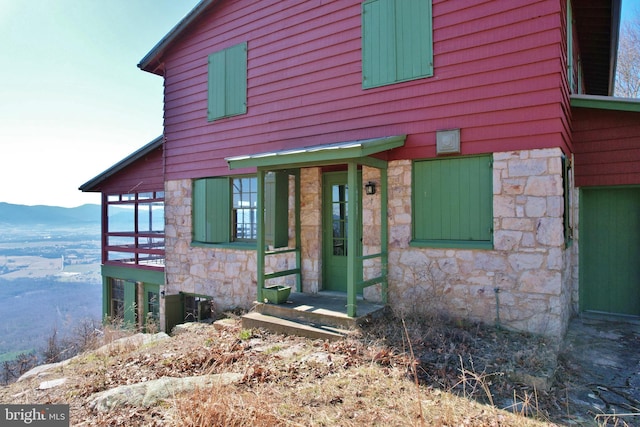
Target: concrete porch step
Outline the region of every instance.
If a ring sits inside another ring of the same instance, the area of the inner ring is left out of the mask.
[[[359,298],[356,307],[357,314],[356,318],[347,316],[346,295],[338,293],[324,292],[312,294],[293,292],[286,303],[282,304],[256,303],[255,311],[272,316],[309,323],[329,325],[345,329],[355,329],[361,324],[381,315],[384,309],[383,305],[370,302]]]
[[[257,328],[262,328],[271,332],[287,335],[295,335],[315,339],[320,339],[332,341],[342,339],[348,335],[351,331],[325,325],[310,324],[264,314],[257,312],[251,312],[242,316],[242,327],[246,329]]]
[[[278,333],[333,340],[342,338],[358,328],[358,326],[383,313],[384,306],[366,301],[360,298],[357,302],[357,311],[358,317],[352,318],[346,314],[346,294],[324,292],[316,294],[310,294],[295,292],[290,294],[288,301],[282,304],[256,303],[254,311],[242,317],[242,323],[244,328],[259,327]]]
[[[258,303],[253,310],[262,314],[304,323],[329,325],[334,327],[346,329],[353,329],[357,327],[357,319],[349,317],[342,313],[323,308],[313,307],[313,309],[305,309],[306,306],[285,304],[278,305],[274,304]]]

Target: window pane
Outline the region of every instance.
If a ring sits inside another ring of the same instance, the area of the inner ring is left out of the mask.
[[[107,209],[108,221],[108,232],[133,232],[135,223],[135,213],[133,205],[108,205]]]
[[[242,178],[234,178],[232,182],[233,200],[233,234],[234,240],[246,241],[247,240],[255,240],[257,237],[257,230],[256,226],[257,220],[257,177],[244,177]]]
[[[163,203],[140,203],[138,206],[138,232],[160,232],[164,231],[164,208]]]
[[[120,279],[111,279],[111,296],[110,300],[111,304],[110,316],[114,319],[122,319],[124,316],[124,281]]]
[[[150,290],[147,294],[148,305],[147,308],[147,316],[156,322],[159,318],[159,297],[158,293]]]

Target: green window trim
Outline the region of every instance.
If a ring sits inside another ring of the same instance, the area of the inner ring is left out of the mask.
[[[371,88],[433,76],[432,0],[367,0],[362,5],[362,51],[363,89]]]
[[[413,238],[410,246],[421,247],[491,249],[493,245],[493,181],[492,158],[489,154],[480,156],[454,157],[415,161],[413,165],[412,207],[413,217]]]
[[[108,288],[108,309],[105,315],[113,320],[120,319],[124,319],[125,307],[125,281],[121,279],[110,278]]]
[[[212,121],[223,118],[247,113],[247,43],[245,42],[211,54],[208,58],[208,120]]]
[[[137,282],[118,278],[107,278],[106,295],[108,299],[104,316],[112,322],[123,322],[125,326],[134,326],[137,321]]]

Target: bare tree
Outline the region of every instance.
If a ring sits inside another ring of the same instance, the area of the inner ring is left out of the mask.
[[[15,381],[23,374],[32,368],[37,365],[37,356],[33,353],[21,353],[13,360],[3,362],[0,374],[0,385],[7,385]]]
[[[636,10],[632,19],[624,23],[620,32],[615,89],[615,96],[627,98],[640,98],[640,12]]]

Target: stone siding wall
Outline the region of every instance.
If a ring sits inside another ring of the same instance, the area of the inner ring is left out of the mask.
[[[571,315],[575,315],[579,313],[579,242],[580,236],[579,229],[580,207],[580,193],[579,189],[574,187],[572,197],[572,217],[573,239],[571,247],[569,249],[571,257],[570,260],[571,264],[570,266],[572,290],[572,296],[571,305],[572,311]]]
[[[389,169],[390,255],[389,264],[389,303],[397,310],[429,313],[489,323],[498,322],[505,327],[558,337],[564,333],[568,319],[571,296],[571,275],[564,247],[562,166],[560,149],[494,153],[493,175],[494,250],[436,249],[411,247],[411,162],[406,160],[390,162]]]
[[[301,193],[300,197],[301,209],[301,241],[302,275],[303,279],[302,288],[302,292],[312,293],[316,293],[320,290],[322,281],[321,273],[322,271],[322,246],[321,242],[322,228],[322,177],[321,168],[306,168],[301,170]]]
[[[362,220],[363,226],[362,247],[363,255],[368,255],[379,254],[382,252],[381,245],[381,217],[380,210],[381,196],[380,185],[381,187],[380,175],[381,171],[376,168],[363,166],[362,171]],[[367,280],[380,277],[382,269],[381,257],[376,257],[363,261],[363,279]],[[382,288],[381,284],[376,284],[363,289],[363,295],[366,300],[379,303],[383,301]],[[369,182],[375,183],[376,188],[376,194],[372,195],[368,195],[364,193],[364,185]]]
[[[239,307],[250,308],[256,296],[256,250],[239,250],[192,246],[191,208],[192,204],[192,180],[174,180],[165,183],[165,241],[167,257],[165,267],[166,283],[165,292],[169,295],[181,292],[200,294],[212,297],[215,311]]]
[[[488,250],[420,248],[411,246],[412,228],[411,196],[412,182],[412,161],[390,161],[388,170],[389,278],[388,301],[392,308],[401,312],[413,312],[500,324],[507,328],[555,336],[564,334],[573,303],[577,303],[577,244],[565,250],[563,219],[564,212],[561,149],[538,150],[498,153],[493,154],[493,183],[494,249]],[[165,206],[166,222],[166,293],[187,292],[211,296],[216,310],[239,307],[250,308],[256,297],[256,251],[193,246],[191,242],[191,180],[178,180],[166,182]],[[318,293],[322,285],[322,172],[320,168],[301,169],[301,223],[303,292]],[[380,191],[374,196],[363,194],[363,251],[365,255],[380,252]],[[296,255],[267,257],[267,272],[292,268]],[[374,259],[363,262],[365,279],[379,276],[381,268],[380,260]],[[380,170],[363,167],[363,184],[371,180],[380,186]],[[364,290],[365,299],[382,301],[381,287],[377,285]],[[294,286],[294,276],[281,279]],[[577,208],[574,208],[574,227],[577,231]],[[576,207],[578,195],[575,191],[573,196]]]

